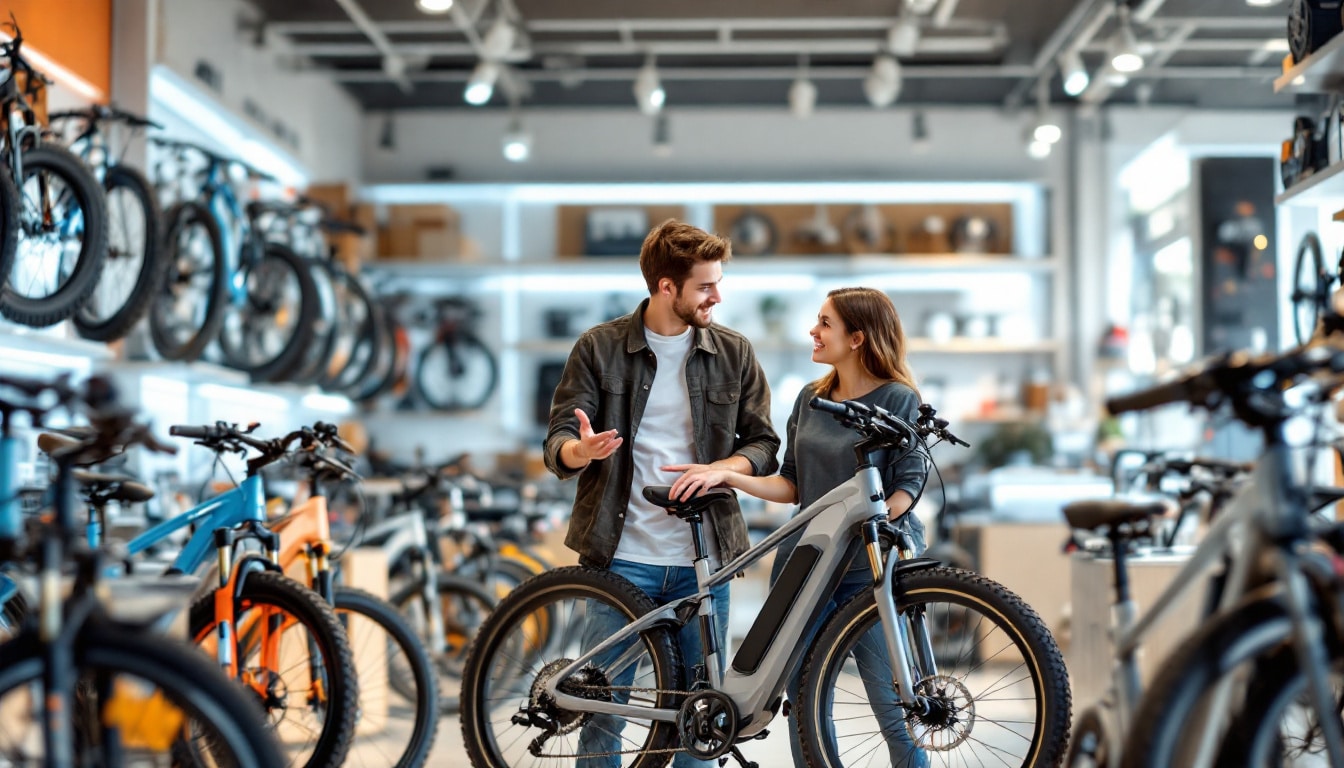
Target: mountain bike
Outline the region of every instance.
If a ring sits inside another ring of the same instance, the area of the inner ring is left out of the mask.
[[[1339,585],[1332,559],[1315,554],[1305,546],[1313,539],[1307,489],[1295,481],[1286,425],[1298,409],[1290,406],[1283,390],[1319,375],[1336,379],[1322,388],[1321,397],[1335,388],[1344,369],[1344,354],[1319,346],[1272,356],[1226,355],[1172,381],[1106,402],[1114,415],[1178,402],[1212,410],[1224,407],[1263,435],[1264,449],[1247,479],[1221,509],[1192,556],[1149,610],[1137,621],[1124,574],[1125,543],[1157,510],[1153,505],[1111,500],[1075,503],[1065,510],[1075,528],[1108,528],[1115,554],[1116,592],[1115,682],[1111,694],[1079,720],[1075,750],[1081,765],[1190,766],[1245,764],[1244,733],[1227,728],[1240,706],[1257,707],[1257,699],[1244,696],[1243,671],[1285,652],[1307,678],[1308,707],[1319,730],[1321,748],[1335,765],[1344,764],[1344,736],[1330,674],[1330,659],[1339,647]],[[1216,611],[1164,662],[1147,691],[1140,688],[1135,656],[1145,635],[1188,589],[1206,583],[1199,577],[1219,563],[1227,564],[1216,584]],[[1258,723],[1242,723],[1252,735],[1260,731]]]
[[[9,177],[8,183],[0,183],[0,206],[4,211],[4,235],[0,239],[0,316],[34,328],[51,325],[70,317],[95,288],[107,255],[107,216],[104,197],[98,183],[77,157],[61,147],[42,143],[33,110],[18,87],[16,73],[26,72],[30,83],[41,77],[22,56],[22,34],[11,20],[12,40],[0,45],[0,56],[7,60],[8,67],[0,70],[0,114],[7,120],[0,141],[5,163],[1,173]]]
[[[102,185],[108,214],[109,240],[107,260],[96,287],[74,315],[74,326],[82,337],[98,341],[111,341],[125,336],[146,313],[151,299],[166,271],[166,254],[161,244],[160,213],[155,191],[143,172],[123,161],[130,137],[117,153],[109,146],[107,126],[113,124],[123,125],[132,132],[162,126],[143,117],[115,108],[95,105],[85,109],[51,113],[48,119],[54,128],[69,121],[81,121],[67,147],[89,167]]]
[[[33,610],[17,635],[0,646],[0,754],[12,765],[81,766],[204,764],[235,766],[270,766],[283,764],[279,746],[265,727],[256,704],[197,651],[151,631],[164,609],[154,609],[137,625],[118,618],[103,605],[101,578],[111,559],[101,550],[81,550],[75,543],[73,465],[84,456],[140,444],[156,450],[169,450],[106,396],[105,382],[96,379],[81,393],[62,381],[44,382],[2,376],[0,388],[0,488],[13,489],[19,454],[14,429],[17,416],[26,412],[35,426],[54,410],[90,404],[90,435],[54,456],[55,470],[53,516],[37,525],[34,540],[26,540],[17,497],[11,494],[0,497],[0,548],[11,563],[28,559],[37,565],[40,588]],[[146,595],[164,592],[155,580],[142,580],[135,586]],[[74,563],[74,579],[68,595],[62,596],[62,574]]]
[[[426,403],[436,410],[452,412],[476,409],[484,405],[497,387],[498,367],[494,355],[476,334],[474,326],[481,314],[479,307],[463,297],[447,297],[434,301],[435,328],[433,341],[420,352],[415,375],[416,390]]]
[[[937,764],[1056,765],[1069,736],[1070,694],[1063,658],[1040,617],[1010,591],[982,576],[913,556],[909,536],[888,521],[879,469],[895,455],[916,451],[927,459],[927,438],[962,444],[926,404],[915,425],[867,404],[813,399],[810,406],[831,414],[860,436],[855,446],[856,474],[750,549],[711,574],[702,528],[704,509],[734,492],[717,487],[684,502],[668,498],[669,487],[645,487],[644,497],[690,524],[699,592],[659,607],[627,580],[608,571],[583,567],[560,568],[530,579],[509,595],[488,618],[470,649],[463,678],[463,729],[468,753],[475,768],[601,758],[623,759],[638,767],[662,765],[673,752],[684,751],[703,761],[731,755],[749,766],[738,744],[761,737],[781,706],[785,686],[801,660],[801,695],[790,711],[810,766],[834,766],[886,761],[900,766],[930,753]],[[712,588],[724,584],[796,533],[800,539],[726,671],[720,666],[728,651],[716,647]],[[802,644],[856,553],[873,569],[873,590],[856,595],[833,613],[805,648]],[[673,638],[682,625],[699,621],[705,663],[687,671]],[[532,640],[537,614],[554,606],[560,615],[559,646],[542,647]]]
[[[215,555],[217,585],[190,608],[190,638],[211,653],[226,672],[252,690],[286,743],[287,763],[326,768],[340,765],[351,745],[358,709],[358,686],[349,639],[333,611],[319,595],[283,575],[278,561],[279,537],[265,527],[265,499],[260,469],[285,454],[282,446],[250,436],[249,432],[218,424],[209,427],[173,426],[169,434],[189,438],[218,453],[260,451],[248,461],[248,474],[237,487],[147,529],[125,544],[126,552],[132,558],[191,525],[194,531],[167,572],[195,574]],[[246,541],[260,542],[262,550],[235,555],[235,548]]]

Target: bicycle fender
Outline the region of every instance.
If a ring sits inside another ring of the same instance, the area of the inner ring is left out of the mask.
[[[942,561],[934,558],[924,557],[913,558],[902,560],[897,563],[895,576],[898,578],[906,574],[941,566],[943,565]]]
[[[273,563],[263,555],[252,553],[243,556],[235,562],[233,576],[231,577],[232,587],[231,591],[235,599],[241,598],[247,578],[250,574],[257,572],[272,571],[283,574],[283,570],[277,564]]]

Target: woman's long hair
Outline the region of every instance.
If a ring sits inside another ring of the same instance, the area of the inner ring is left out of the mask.
[[[847,333],[864,332],[864,343],[860,349],[860,363],[869,375],[887,382],[900,382],[918,393],[915,379],[906,359],[906,339],[900,318],[890,297],[878,290],[862,287],[846,287],[829,291],[828,296]],[[815,382],[815,392],[828,397],[839,381],[837,371],[833,368]]]

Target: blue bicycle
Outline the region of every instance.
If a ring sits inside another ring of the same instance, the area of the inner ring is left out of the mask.
[[[153,138],[150,143],[173,156],[179,174],[170,186],[179,192],[193,180],[182,169],[205,162],[194,178],[199,189],[168,208],[165,214],[165,246],[169,263],[167,276],[148,313],[152,340],[160,355],[169,360],[197,360],[212,341],[218,340],[223,363],[248,373],[256,380],[268,380],[297,364],[314,339],[315,322],[321,313],[320,293],[305,261],[285,245],[265,240],[265,217],[273,214],[263,205],[241,203],[231,184],[233,174],[241,174],[255,181],[270,178],[250,166],[191,143]]]

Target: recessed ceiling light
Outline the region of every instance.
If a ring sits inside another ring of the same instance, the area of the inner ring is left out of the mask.
[[[433,14],[444,13],[451,9],[454,0],[417,0],[417,7],[424,12]]]

